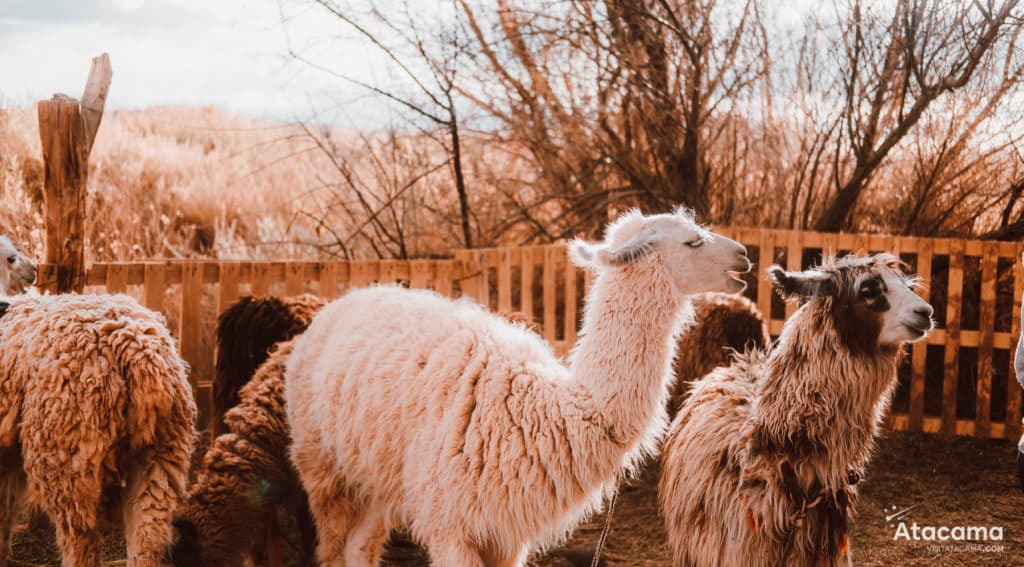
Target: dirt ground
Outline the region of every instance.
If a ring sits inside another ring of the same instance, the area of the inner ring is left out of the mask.
[[[880,440],[878,451],[861,486],[860,512],[850,535],[855,565],[902,566],[921,565],[1024,566],[1024,500],[1013,477],[1015,448],[1011,442],[925,434],[893,433]],[[641,478],[622,488],[605,554],[609,565],[634,566],[671,566],[671,559],[657,510],[657,464],[652,463]],[[893,541],[895,530],[883,518],[894,507],[916,506],[906,520],[920,525],[949,526],[1003,526],[1004,541],[991,544],[1000,549],[988,551],[967,550],[953,551],[929,550],[927,542]],[[58,556],[49,533],[23,532],[16,537],[9,566],[20,567],[58,564]],[[399,544],[389,549],[383,564],[396,567],[428,565],[423,551]],[[604,521],[603,515],[582,526],[567,545],[569,549],[590,549],[596,541]],[[564,547],[530,562],[537,567],[560,567],[573,565]],[[116,559],[123,551],[113,535],[107,546],[109,559]],[[576,564],[589,565],[589,558]]]

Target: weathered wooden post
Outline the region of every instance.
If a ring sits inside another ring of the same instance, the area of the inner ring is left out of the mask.
[[[84,245],[86,210],[86,186],[89,156],[101,119],[112,76],[109,56],[105,53],[93,59],[88,79],[80,102],[64,94],[56,94],[49,100],[39,101],[37,109],[44,164],[44,190],[46,237],[46,263],[54,265],[56,270],[56,281],[46,283],[46,289],[59,293],[83,290],[85,282]]]

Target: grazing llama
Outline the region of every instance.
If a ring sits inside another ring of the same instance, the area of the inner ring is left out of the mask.
[[[917,281],[904,275],[897,257],[882,253],[871,257],[827,258],[819,269],[788,273],[775,265],[767,272],[782,297],[807,301],[787,322],[775,346],[769,351],[756,351],[740,357],[731,367],[718,369],[696,384],[671,426],[663,448],[659,497],[676,563],[683,565],[848,565],[848,528],[856,495],[856,482],[864,472],[895,385],[904,343],[922,339],[932,327],[932,308],[912,290]]]
[[[452,301],[431,292],[382,287],[355,291],[323,308],[305,333],[295,340],[286,375],[286,407],[293,437],[291,455],[308,495],[320,539],[317,552],[321,565],[375,565],[389,529],[403,525],[427,547],[435,565],[522,566],[532,547],[551,543],[569,532],[612,489],[620,472],[631,471],[642,457],[652,452],[666,424],[665,407],[677,334],[691,316],[690,296],[707,291],[741,291],[744,285],[733,272],[750,270],[743,246],[699,227],[687,211],[650,216],[631,211],[609,226],[603,243],[594,245],[575,240],[569,247],[574,261],[597,272],[585,308],[582,332],[566,366],[539,336],[467,301]]]
[[[767,325],[763,315],[752,301],[741,295],[721,293],[706,293],[693,298],[694,323],[687,333],[682,334],[678,343],[674,369],[676,380],[669,402],[669,419],[676,415],[686,397],[692,382],[701,378],[717,367],[730,365],[734,353],[742,353],[747,350],[768,347],[770,340]]]
[[[315,296],[306,294],[292,297],[265,296],[261,297],[244,296],[219,315],[216,335],[218,353],[213,391],[213,412],[215,416],[224,416],[225,412],[239,403],[239,391],[253,376],[257,369],[267,358],[272,348],[276,343],[289,340],[306,329],[313,316],[323,305],[325,301]],[[219,435],[227,430],[222,420],[215,423],[215,434]]]
[[[174,522],[178,537],[171,552],[173,563],[181,567],[232,566],[251,560],[257,564],[265,563],[271,552],[266,547],[267,536],[286,524],[297,526],[300,565],[312,565],[315,545],[315,530],[299,480],[287,458],[287,449],[290,438],[284,407],[284,360],[291,351],[290,343],[284,342],[303,332],[324,301],[314,296],[305,295],[294,297],[243,297],[219,316],[217,338],[219,355],[214,384],[215,397],[221,405],[236,400],[222,413],[225,432],[217,436],[206,453],[185,507]],[[286,513],[279,523],[278,511],[283,508]]]
[[[15,297],[0,324],[0,448],[0,567],[4,565],[13,526],[25,504],[42,509],[53,523],[65,566],[99,567],[101,559],[101,524],[110,521],[123,524],[126,535],[129,567],[157,567],[171,538],[171,517],[185,493],[194,438],[196,408],[185,365],[161,315],[144,308],[128,296],[57,295]]]

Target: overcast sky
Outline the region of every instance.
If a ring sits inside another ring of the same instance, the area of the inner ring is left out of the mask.
[[[338,73],[375,85],[396,84],[395,68],[349,28],[309,0],[0,0],[0,105],[27,105],[61,91],[77,98],[82,91],[92,57],[105,51],[110,54],[114,75],[107,105],[112,109],[135,109],[158,105],[215,105],[246,116],[284,120],[309,120],[367,129],[403,122],[394,107],[354,85],[289,58],[289,48]],[[780,0],[773,3],[773,18],[798,21],[816,0]],[[443,16],[425,0],[415,0],[409,5],[427,10],[423,20]],[[385,9],[399,0],[370,0],[375,6]]]
[[[0,0],[0,105],[23,105],[61,91],[77,98],[81,93],[92,57],[105,51],[110,54],[114,75],[107,108],[130,109],[159,105],[217,105],[255,118],[308,119],[315,110],[322,120],[369,127],[386,119],[387,110],[354,87],[289,59],[288,45],[302,50],[346,31],[336,21],[301,0],[89,0]],[[332,40],[330,60],[350,75],[373,79],[373,55],[352,40]]]

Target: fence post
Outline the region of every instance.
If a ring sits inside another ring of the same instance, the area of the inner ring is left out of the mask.
[[[39,101],[37,108],[40,137],[44,162],[44,189],[46,236],[46,262],[56,267],[56,281],[46,286],[48,290],[57,292],[82,291],[85,283],[84,254],[84,235],[88,160],[101,118],[112,75],[109,57],[105,53],[93,59],[88,79],[80,102],[64,94],[56,94],[49,100]]]

